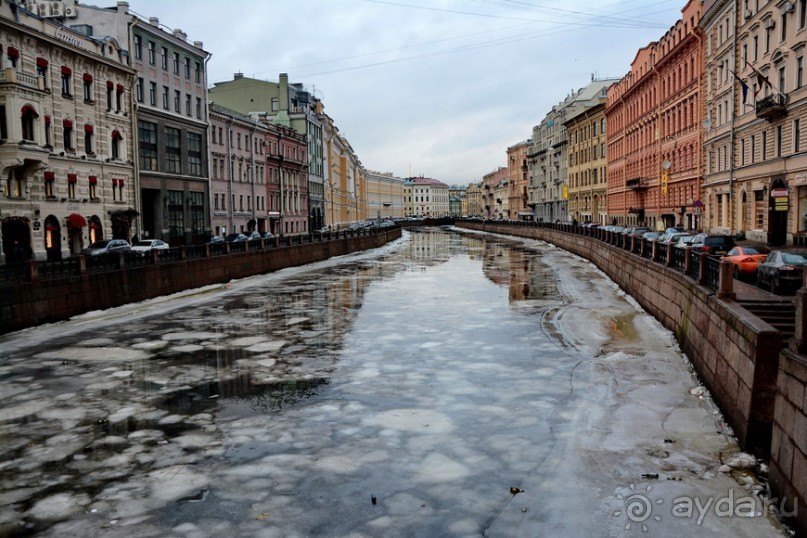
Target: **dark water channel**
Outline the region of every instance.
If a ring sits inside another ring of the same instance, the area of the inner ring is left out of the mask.
[[[635,430],[616,431],[613,386],[626,361],[640,354],[675,355],[675,344],[660,329],[657,337],[636,326],[637,309],[588,264],[545,245],[431,229],[410,232],[397,244],[376,252],[238,282],[188,298],[179,297],[155,306],[131,307],[8,336],[0,340],[0,535],[107,536],[534,536],[537,529],[603,530],[602,535],[623,535],[624,520],[599,521],[615,507],[614,487],[629,485],[635,469],[614,480],[625,457],[622,437],[635,437]],[[699,415],[682,423],[708,424],[702,438],[686,448],[704,454],[675,462],[682,468],[707,472],[713,455],[730,444],[710,426],[709,409],[689,400],[681,408]],[[674,366],[644,366],[637,387],[675,376],[675,402],[694,381],[678,358]],[[590,461],[597,449],[619,452],[617,467]],[[576,505],[558,507],[559,492],[570,489]],[[603,477],[582,479],[579,468],[604,469]],[[576,524],[569,515],[578,511],[586,515]],[[635,409],[620,421],[636,422]]]

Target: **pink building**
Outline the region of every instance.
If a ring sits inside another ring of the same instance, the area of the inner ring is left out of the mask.
[[[703,170],[702,157],[703,81],[703,35],[698,25],[702,12],[702,1],[690,0],[682,10],[682,16],[662,38],[639,50],[627,75],[609,88],[606,110],[608,137],[608,220],[630,225],[643,223],[658,229],[678,223],[690,229],[699,228],[698,209]]]

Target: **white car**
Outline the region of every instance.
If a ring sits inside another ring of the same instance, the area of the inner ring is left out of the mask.
[[[151,240],[142,240],[132,245],[131,250],[132,253],[140,256],[145,256],[152,250],[166,250],[170,248],[168,244],[161,240],[157,239]]]

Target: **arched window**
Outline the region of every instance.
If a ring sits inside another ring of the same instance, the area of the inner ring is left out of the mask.
[[[117,160],[121,158],[121,154],[120,153],[122,137],[118,130],[113,130],[112,132],[110,144],[111,154],[111,158]]]
[[[33,107],[29,105],[24,105],[21,110],[21,120],[22,140],[33,141],[35,140],[34,131],[35,119],[38,118],[38,114]]]

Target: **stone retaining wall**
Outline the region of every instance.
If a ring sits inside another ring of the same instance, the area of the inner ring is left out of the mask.
[[[358,251],[379,247],[401,236],[401,228],[393,228],[376,234],[328,240],[270,249],[151,265],[103,273],[83,274],[50,281],[20,282],[11,284],[0,292],[0,334],[46,323],[60,321],[85,312],[100,310],[205,286],[315,262]]]

